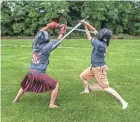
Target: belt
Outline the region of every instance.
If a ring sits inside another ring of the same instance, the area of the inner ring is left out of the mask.
[[[33,69],[29,69],[29,72],[32,73],[46,73],[43,71],[41,71]]]
[[[94,68],[98,68],[96,69],[100,68],[98,69],[104,69],[107,65],[106,64],[102,66],[96,66],[92,65],[91,68],[91,69]]]

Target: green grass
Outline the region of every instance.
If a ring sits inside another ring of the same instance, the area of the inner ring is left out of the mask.
[[[128,109],[124,111],[121,109],[121,105],[116,99],[105,92],[93,92],[87,95],[81,95],[79,94],[83,89],[79,76],[82,71],[90,65],[90,57],[92,48],[90,42],[86,40],[64,40],[62,44],[59,47],[59,48],[52,52],[50,59],[50,63],[48,69],[48,73],[58,80],[60,85],[58,98],[56,102],[61,107],[58,109],[50,110],[48,107],[50,97],[49,93],[39,94],[29,93],[25,93],[21,98],[20,102],[12,105],[12,101],[17,93],[21,81],[25,76],[30,65],[31,57],[32,57],[31,52],[31,40],[7,40],[0,42],[2,43],[1,52],[1,74],[2,88],[1,93],[2,99],[1,103],[2,107],[2,122],[140,122],[140,105],[139,107],[140,96],[140,40],[113,40],[111,43],[107,53],[106,62],[109,68],[108,77],[110,84],[110,86],[120,93],[125,100],[129,103]]]

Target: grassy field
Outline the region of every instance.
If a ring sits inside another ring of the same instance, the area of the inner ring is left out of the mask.
[[[21,98],[20,102],[12,105],[12,101],[17,93],[21,81],[25,76],[30,65],[31,57],[32,57],[31,52],[31,40],[6,40],[1,42],[1,83],[2,91],[1,89],[2,122],[139,122],[140,120],[140,55],[140,40],[112,40],[109,48],[107,53],[106,62],[109,68],[108,77],[110,84],[110,86],[120,93],[125,100],[129,103],[128,109],[124,111],[121,109],[121,105],[116,99],[105,92],[92,92],[87,95],[81,95],[79,94],[83,89],[79,76],[82,71],[90,65],[90,57],[92,48],[90,42],[86,40],[64,40],[62,44],[59,47],[59,48],[52,52],[50,59],[50,63],[47,72],[59,81],[60,86],[59,90],[59,94],[57,100],[57,104],[60,105],[60,108],[52,110],[51,111],[48,107],[50,97],[50,93],[39,94],[29,93],[25,93]]]

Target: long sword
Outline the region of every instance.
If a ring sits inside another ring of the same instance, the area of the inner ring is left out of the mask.
[[[59,42],[60,44],[62,40],[63,40],[71,33],[82,24],[80,22],[71,30],[58,42],[51,48],[53,48],[59,44]],[[85,21],[88,17],[88,16],[84,19]]]
[[[87,32],[83,29],[76,29],[73,31],[85,32]],[[74,28],[70,27],[67,26],[68,31],[69,30],[73,29]],[[89,31],[91,33],[95,33],[93,31]]]

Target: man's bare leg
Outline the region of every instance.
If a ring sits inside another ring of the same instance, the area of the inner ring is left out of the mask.
[[[24,92],[22,88],[20,88],[17,95],[14,100],[13,103],[17,102],[21,96],[22,96]]]
[[[128,107],[128,103],[116,92],[113,88],[109,87],[107,88],[104,89],[104,90],[116,97],[121,103],[122,105],[122,109],[126,109]]]
[[[88,85],[88,81],[82,78],[81,77],[84,88],[84,91],[79,94],[90,93],[89,90]]]
[[[100,84],[95,83],[93,84],[89,84],[89,87],[91,91],[104,91],[104,89],[103,88],[98,85]]]
[[[58,88],[59,86],[57,82],[56,88],[53,90],[52,90],[51,94],[51,98],[49,108],[57,108],[59,106],[55,105],[55,101],[58,93]]]

